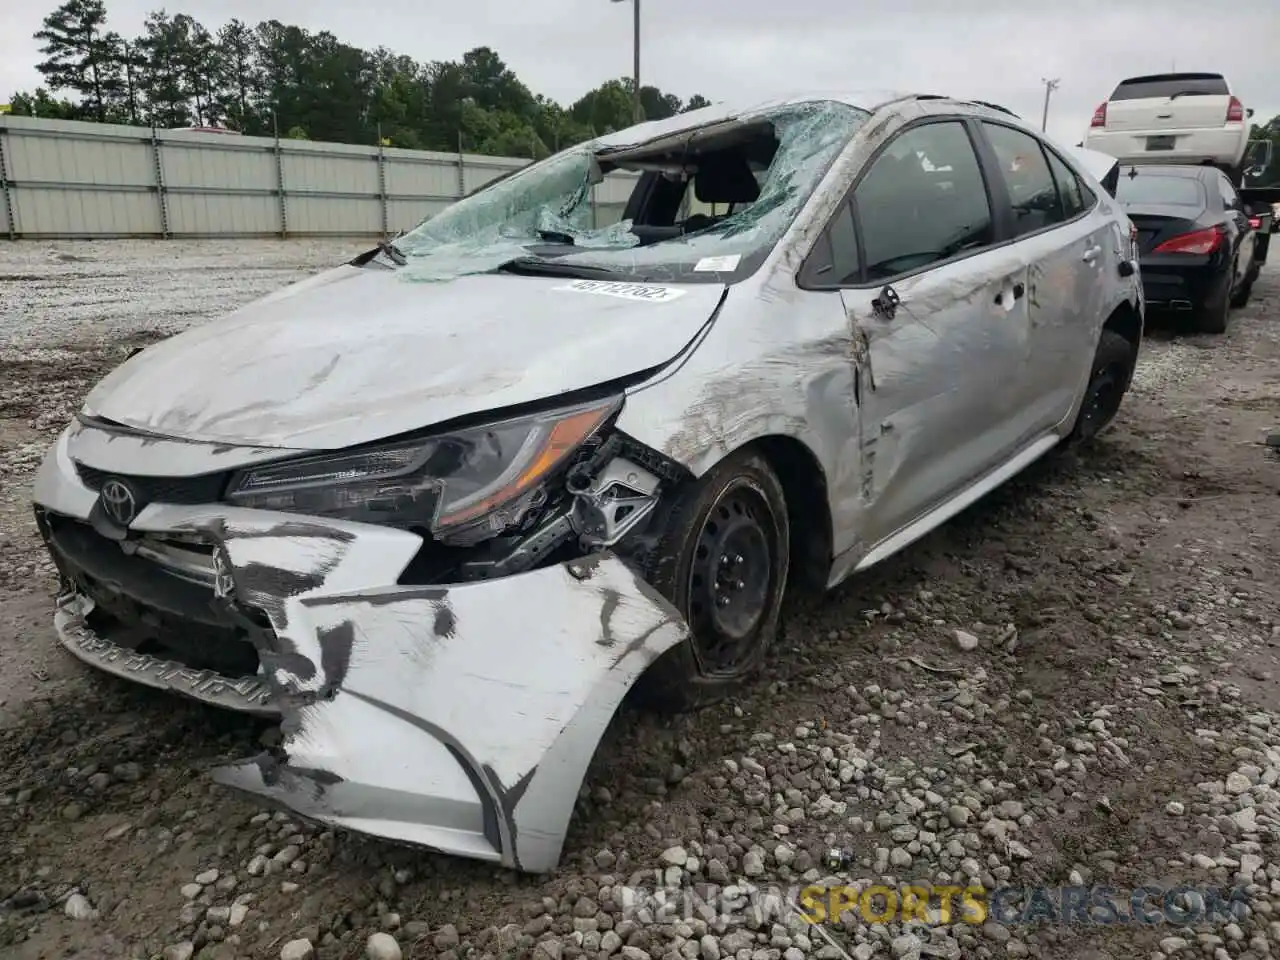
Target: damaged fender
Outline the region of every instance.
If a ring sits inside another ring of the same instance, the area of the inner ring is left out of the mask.
[[[556,868],[580,786],[600,739],[627,691],[654,659],[689,635],[673,607],[613,554],[603,554],[496,580],[435,587],[406,586],[348,590],[331,584],[360,578],[361,559],[382,567],[387,561],[339,531],[223,529],[219,538],[229,560],[235,595],[267,612],[275,634],[263,640],[263,664],[282,711],[283,746],[273,754],[214,771],[214,780],[275,800],[308,818],[339,827],[536,873]]]

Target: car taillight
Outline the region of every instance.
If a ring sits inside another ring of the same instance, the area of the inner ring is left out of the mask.
[[[1104,102],[1096,108],[1091,121],[1090,127],[1093,128],[1105,127],[1106,122],[1107,104],[1108,103]]]
[[[1261,217],[1250,217],[1249,221],[1251,229],[1256,230],[1260,229],[1262,224]]]
[[[1191,232],[1174,237],[1162,243],[1154,249],[1151,253],[1167,253],[1197,255],[1213,254],[1222,244],[1224,239],[1224,233],[1221,227],[1216,226],[1211,228]]]
[[[1245,118],[1244,109],[1242,104],[1235,96],[1231,96],[1229,103],[1225,123],[1230,123],[1243,122]]]

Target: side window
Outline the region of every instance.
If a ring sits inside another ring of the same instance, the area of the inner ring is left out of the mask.
[[[1000,170],[1009,192],[1014,214],[1014,235],[1021,236],[1062,222],[1066,219],[1056,185],[1038,139],[1013,128],[984,121],[983,127],[996,155]]]
[[[993,221],[980,165],[963,123],[943,120],[912,128],[897,136],[876,159],[853,193],[862,240],[865,281],[881,281],[992,243],[994,238]]]
[[[1225,208],[1229,210],[1243,210],[1243,205],[1241,202],[1238,194],[1234,187],[1227,178],[1219,173],[1216,179],[1223,202]]]
[[[1095,198],[1066,163],[1051,150],[1045,149],[1045,154],[1062,203],[1064,219],[1069,220],[1082,213],[1093,205]]]

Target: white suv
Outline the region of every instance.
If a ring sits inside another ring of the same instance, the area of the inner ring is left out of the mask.
[[[1248,119],[1254,111],[1245,109],[1222,75],[1214,73],[1172,73],[1123,79],[1107,101],[1097,107],[1083,146],[1115,157],[1125,163],[1210,163],[1225,170],[1238,187],[1249,136]]]

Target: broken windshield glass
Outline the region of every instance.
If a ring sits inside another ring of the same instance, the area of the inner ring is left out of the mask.
[[[845,144],[870,114],[843,103],[820,101],[767,110],[712,131],[695,128],[673,143],[597,152],[587,143],[528,167],[456,203],[396,241],[409,261],[402,274],[410,281],[446,280],[467,274],[490,272],[519,257],[526,266],[538,262],[540,252],[564,274],[576,265],[592,276],[611,274],[629,280],[721,281],[750,273],[781,238]],[[632,219],[597,228],[591,191],[603,178],[601,166],[629,171],[664,171],[650,198]],[[713,213],[681,217],[694,196]],[[699,152],[692,147],[704,133],[709,144]],[[740,171],[750,168],[750,183],[744,188]]]
[[[526,255],[531,244],[566,243],[585,248],[599,246],[628,247],[640,242],[623,222],[598,230],[591,225],[591,188],[601,175],[590,145],[583,145],[521,170],[456,203],[397,240],[397,245],[411,264],[410,278],[420,280],[448,279],[465,274],[491,271],[512,259]]]

